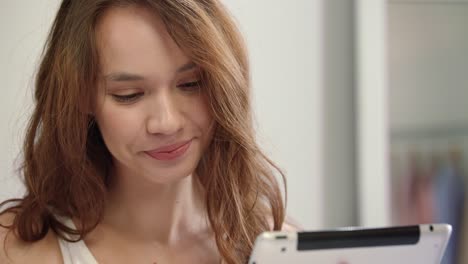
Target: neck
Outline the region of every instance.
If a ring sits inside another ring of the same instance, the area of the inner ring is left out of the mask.
[[[134,239],[148,241],[155,241],[165,244],[172,244],[184,237],[188,235],[195,235],[208,230],[208,219],[203,201],[204,196],[203,189],[199,182],[197,177],[193,175],[188,176],[178,181],[165,184],[160,184],[149,182],[133,175],[124,175],[114,174],[112,179],[115,179],[109,187],[106,210],[104,215],[103,224],[119,232],[120,234]]]

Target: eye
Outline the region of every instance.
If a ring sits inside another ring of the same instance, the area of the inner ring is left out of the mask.
[[[123,95],[113,94],[111,95],[114,99],[115,100],[120,103],[130,103],[135,101],[145,94],[141,92],[139,93],[135,93]]]
[[[200,87],[201,83],[201,81],[199,80],[196,81],[183,83],[177,86],[180,88],[184,90],[189,90],[187,91],[194,90]]]

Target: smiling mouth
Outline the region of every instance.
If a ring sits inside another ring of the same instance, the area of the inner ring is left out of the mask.
[[[178,158],[184,155],[190,147],[192,142],[192,140],[190,140],[185,142],[172,145],[156,149],[157,150],[148,151],[144,152],[147,154],[151,157],[157,160],[173,160]]]

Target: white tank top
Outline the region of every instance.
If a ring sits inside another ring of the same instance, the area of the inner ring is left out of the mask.
[[[69,242],[59,237],[58,240],[60,248],[63,258],[63,263],[66,264],[98,264],[98,263],[84,242],[81,240],[77,242]],[[68,218],[63,218],[59,220],[64,224],[68,226],[69,228],[76,229],[76,228],[72,220]],[[65,234],[66,237],[70,239],[70,235]]]

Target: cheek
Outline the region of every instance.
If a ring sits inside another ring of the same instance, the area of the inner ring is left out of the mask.
[[[214,126],[213,124],[214,122],[213,116],[210,110],[208,103],[204,100],[201,100],[197,102],[196,106],[193,110],[192,108],[191,114],[197,125],[203,132],[205,134],[209,135]]]
[[[97,123],[104,139],[107,144],[120,143],[124,143],[130,141],[137,136],[134,134],[137,133],[139,125],[137,117],[139,116],[130,111],[123,111],[109,105],[108,106],[104,105],[99,113],[96,117]],[[112,145],[107,147],[112,148]]]

